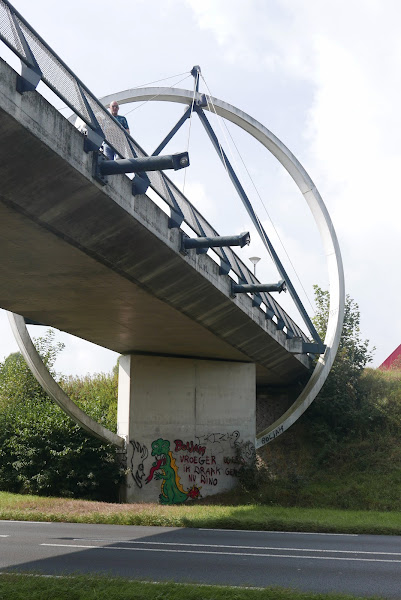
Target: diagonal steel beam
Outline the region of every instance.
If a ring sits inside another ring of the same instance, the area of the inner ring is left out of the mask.
[[[301,301],[292,283],[273,246],[256,214],[233,168],[205,114],[201,107],[195,105],[194,110],[198,115],[220,159],[225,167],[230,178],[248,213],[253,223],[278,270],[282,279],[286,282],[287,288],[305,323],[312,337],[318,344],[322,352],[324,352],[324,345]]]

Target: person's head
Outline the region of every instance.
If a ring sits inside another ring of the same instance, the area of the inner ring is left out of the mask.
[[[118,101],[114,100],[110,103],[109,108],[109,109],[112,115],[115,117],[117,116],[119,109]]]

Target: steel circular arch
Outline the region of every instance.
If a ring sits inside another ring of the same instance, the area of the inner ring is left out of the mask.
[[[304,389],[289,409],[276,422],[256,435],[256,448],[261,447],[274,439],[289,428],[313,402],[323,385],[329,373],[338,348],[343,324],[345,297],[344,275],[341,254],[336,234],[327,209],[316,187],[306,171],[289,149],[270,131],[256,120],[239,109],[214,97],[210,97],[210,102],[203,108],[208,111],[211,104],[217,114],[233,123],[251,135],[271,152],[288,172],[300,190],[309,206],[320,234],[326,257],[329,279],[330,298],[329,315],[325,340],[326,350],[319,358],[312,374]],[[101,98],[101,102],[106,106],[113,100],[117,100],[120,104],[143,101],[154,101],[173,102],[190,105],[195,101],[202,99],[202,94],[191,91],[181,89],[158,87],[150,87],[126,90]]]
[[[44,364],[31,339],[25,323],[24,317],[7,311],[8,318],[15,338],[22,354],[31,371],[39,383],[52,399],[57,404],[79,425],[89,433],[105,443],[111,444],[122,450],[125,450],[125,440],[121,437],[106,428],[90,417],[75,404],[62,389],[54,379]]]

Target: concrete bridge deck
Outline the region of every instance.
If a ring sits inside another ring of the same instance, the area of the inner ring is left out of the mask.
[[[230,277],[219,275],[219,267],[209,256],[192,251],[185,257],[179,252],[180,242],[178,229],[168,229],[168,216],[145,195],[132,197],[130,181],[125,175],[112,177],[104,188],[92,178],[93,156],[83,151],[83,135],[37,92],[16,93],[16,73],[4,62],[0,60],[0,252],[0,307],[72,334],[120,353],[144,353],[172,356],[184,356],[256,363],[258,384],[287,385],[307,376],[310,370],[309,356],[290,353],[285,333],[277,329],[252,302],[247,294],[230,298]]]

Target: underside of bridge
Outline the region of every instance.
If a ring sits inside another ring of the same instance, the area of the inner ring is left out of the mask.
[[[142,353],[171,356],[181,356],[256,363],[258,384],[287,386],[308,374],[310,365],[308,356],[289,354],[287,337],[255,306],[248,295],[230,299],[228,276],[220,276],[218,265],[207,255],[190,252],[186,258],[179,253],[179,230],[168,228],[168,216],[144,195],[132,197],[130,180],[124,175],[115,176],[105,188],[93,180],[92,173],[92,154],[83,153],[83,136],[35,91],[21,95],[15,92],[15,73],[3,63],[0,96],[0,134],[2,141],[0,152],[0,217],[1,227],[0,250],[0,306],[30,319],[62,330],[120,353]]]

